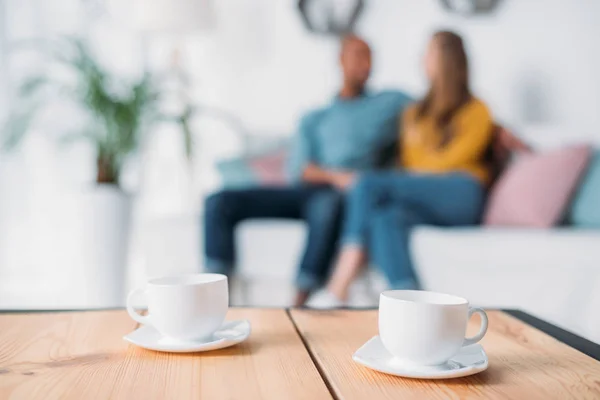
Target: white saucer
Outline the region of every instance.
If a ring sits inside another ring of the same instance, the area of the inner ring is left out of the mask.
[[[353,356],[354,361],[371,369],[384,373],[403,377],[425,379],[445,379],[463,377],[475,374],[483,371],[488,368],[488,358],[481,345],[475,344],[468,346],[462,348],[460,352],[447,362],[446,364],[438,366],[418,366],[408,365],[396,359],[386,350],[381,341],[379,336],[375,336],[357,350]]]
[[[143,326],[123,337],[127,341],[133,344],[146,349],[165,352],[185,353],[192,352],[201,352],[225,348],[242,342],[247,339],[251,331],[251,327],[248,320],[239,320],[235,321],[227,321],[208,340],[186,341],[181,341],[163,336],[152,326]]]

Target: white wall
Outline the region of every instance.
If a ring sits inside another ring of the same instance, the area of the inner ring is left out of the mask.
[[[489,103],[498,118],[514,124],[546,123],[570,126],[581,133],[598,135],[600,96],[600,79],[597,73],[600,66],[600,50],[595,39],[600,32],[594,16],[600,15],[600,3],[596,1],[524,0],[503,0],[497,13],[492,16],[472,19],[450,18],[442,11],[435,0],[412,2],[408,0],[396,1],[381,0],[372,2],[373,6],[364,21],[364,31],[373,41],[380,56],[378,82],[422,89],[422,78],[417,66],[429,33],[438,27],[449,27],[463,34],[469,47],[473,72],[473,85],[477,94]]]
[[[438,0],[369,0],[358,30],[371,41],[375,50],[376,66],[373,81],[375,87],[403,87],[417,94],[425,88],[420,65],[421,57],[431,32],[440,27],[455,29],[465,36],[470,51],[473,74],[473,85],[478,95],[488,102],[499,119],[515,125],[542,123],[568,126],[574,129],[573,133],[598,136],[600,96],[600,51],[596,39],[600,34],[596,20],[600,12],[600,2],[593,0],[564,1],[560,0],[503,0],[496,14],[475,18],[466,18],[450,15],[441,8]],[[290,132],[298,116],[304,109],[328,100],[337,87],[339,79],[336,63],[337,47],[335,40],[309,35],[305,32],[295,11],[295,1],[245,0],[219,1],[220,17],[226,17],[211,49],[190,43],[190,62],[205,74],[199,75],[199,94],[207,94],[214,101],[235,110],[252,128]]]
[[[376,61],[372,84],[373,88],[400,87],[420,95],[426,86],[419,64],[428,38],[434,30],[443,26],[464,33],[470,51],[475,92],[488,103],[499,120],[514,126],[545,125],[565,127],[555,130],[567,140],[583,138],[600,144],[600,49],[598,45],[600,4],[597,0],[503,0],[497,12],[490,16],[466,18],[446,14],[437,0],[366,0],[366,9],[357,29],[374,45]],[[337,40],[306,33],[297,12],[295,0],[215,0],[218,30],[208,35],[198,35],[185,39],[147,38],[149,63],[154,70],[166,67],[172,47],[179,44],[194,80],[193,95],[200,102],[227,109],[239,117],[251,132],[291,135],[299,117],[305,110],[328,102],[338,87]],[[0,156],[0,281],[8,282],[6,271],[25,271],[35,279],[37,270],[51,271],[61,265],[58,248],[69,249],[59,241],[61,226],[55,222],[70,216],[60,199],[66,192],[78,189],[93,179],[92,152],[84,147],[63,153],[46,137],[51,123],[40,126],[20,153]],[[195,193],[186,177],[176,133],[165,131],[158,133],[149,145],[142,189],[138,193],[137,231],[130,264],[155,271],[192,269],[199,263],[197,223],[192,217],[198,203],[188,199]],[[112,14],[82,7],[83,0],[2,0],[9,14],[0,26],[10,40],[63,33],[88,33],[94,40],[107,66],[122,74],[135,75],[142,69],[143,56],[140,38],[130,27],[127,0],[108,0]],[[215,154],[226,154],[236,145],[235,134],[223,124],[198,119],[196,126],[199,142],[199,168],[206,173]],[[13,78],[22,74],[23,61],[11,60],[8,70]],[[160,222],[175,216],[185,221],[183,230],[171,222]],[[135,188],[139,169],[132,168],[129,174]],[[214,174],[204,174],[204,185],[214,183]],[[7,73],[5,61],[0,72]],[[57,114],[61,120],[70,115]]]

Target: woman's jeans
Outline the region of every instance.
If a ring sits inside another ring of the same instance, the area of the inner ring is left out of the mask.
[[[463,173],[439,174],[413,174],[394,171],[366,173],[358,180],[347,199],[346,219],[343,234],[343,245],[351,245],[364,248],[368,252],[370,262],[380,268],[392,289],[413,289],[419,287],[412,266],[409,243],[412,230],[416,225],[460,226],[478,224],[485,200],[485,189],[475,178]]]

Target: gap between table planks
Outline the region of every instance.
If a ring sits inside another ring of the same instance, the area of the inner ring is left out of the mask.
[[[289,313],[335,397],[342,400],[365,399],[373,400],[388,399],[533,399],[600,399],[600,363],[538,330],[501,311],[488,311],[490,322],[488,333],[481,343],[489,356],[490,368],[486,371],[474,376],[452,380],[432,381],[402,378],[377,372],[355,363],[352,359],[352,354],[377,332],[377,310],[358,311],[354,310],[320,311],[293,309]],[[479,318],[472,318],[468,331],[470,335],[479,327]]]

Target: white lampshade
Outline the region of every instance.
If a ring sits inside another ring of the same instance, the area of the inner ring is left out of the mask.
[[[176,33],[190,33],[209,30],[215,26],[214,11],[212,7],[211,0],[134,0],[134,21],[137,28],[142,31],[150,33],[159,33],[163,34]]]

